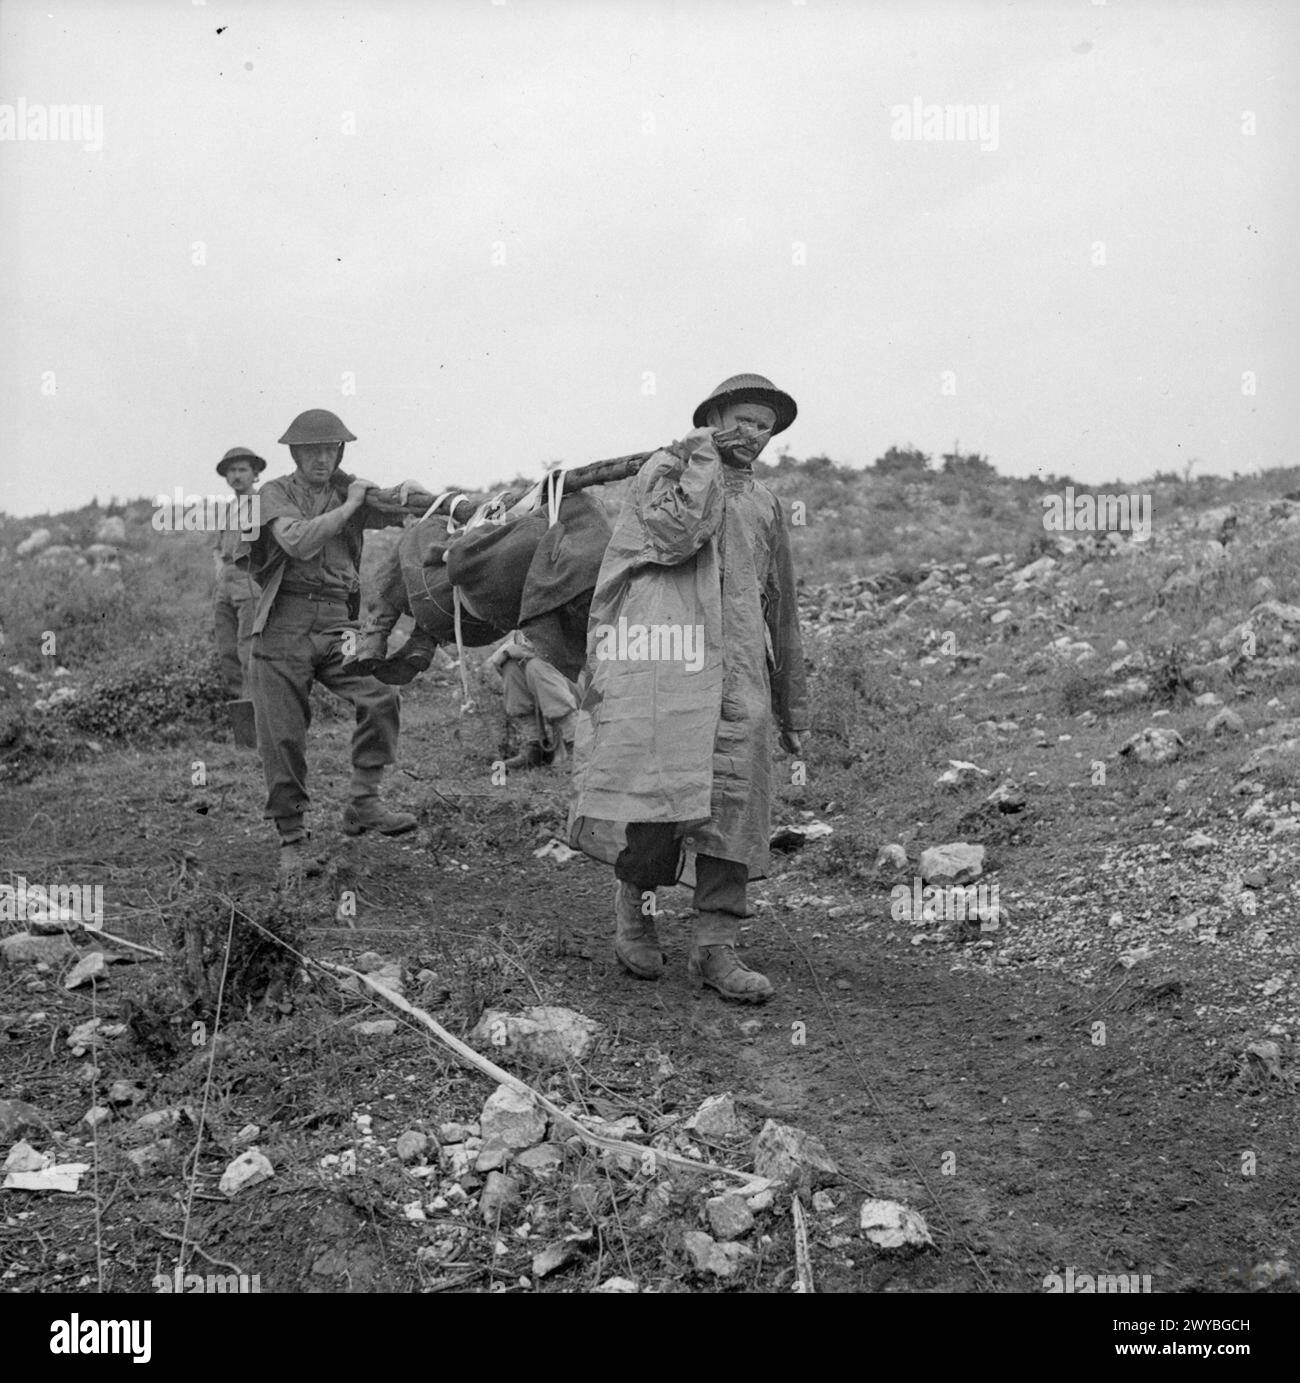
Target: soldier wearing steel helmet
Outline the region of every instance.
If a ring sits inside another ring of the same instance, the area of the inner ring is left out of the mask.
[[[312,408],[296,417],[279,441],[289,446],[296,472],[268,482],[260,493],[261,536],[247,547],[246,562],[263,587],[253,624],[251,679],[259,742],[268,791],[266,815],[274,820],[281,840],[281,874],[291,877],[315,871],[307,849],[306,731],[310,721],[309,693],[316,680],[355,707],[350,800],[343,813],[343,831],[352,836],[373,830],[392,837],[416,828],[415,816],[386,807],[378,796],[384,768],[395,760],[399,728],[399,695],[371,677],[343,668],[356,637],[363,531],[389,522],[364,505],[372,482],[347,475],[339,469],[345,445],[357,439],[333,412]]]
[[[216,582],[214,602],[214,632],[223,683],[231,699],[247,699],[252,628],[259,589],[249,574],[235,564],[241,537],[237,520],[239,503],[256,493],[257,477],[266,469],[267,461],[245,447],[235,446],[226,452],[216,466],[217,473],[225,480],[235,497],[230,503],[226,525],[214,531],[211,544]]]
[[[788,536],[778,500],[753,474],[753,464],[772,436],[796,418],[795,400],[759,375],[730,377],[695,409],[692,432],[641,467],[608,545],[591,605],[587,686],[577,724],[571,843],[615,867],[614,950],[619,963],[639,978],[657,980],[665,968],[655,920],[655,890],[694,869],[696,919],[687,972],[728,999],[760,1003],[774,992],[768,979],[736,954],[740,920],[747,915],[747,882],[766,873],[770,822],[770,735],[774,721],[786,749],[797,755],[808,726],[802,651]],[[633,630],[696,631],[694,656],[637,641]]]

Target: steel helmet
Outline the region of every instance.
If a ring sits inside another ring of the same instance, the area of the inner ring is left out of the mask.
[[[225,476],[230,463],[239,460],[245,460],[251,464],[255,474],[259,474],[266,469],[267,463],[264,459],[245,447],[237,446],[228,450],[217,464],[216,471],[221,477]]]
[[[705,427],[708,413],[711,407],[733,402],[758,402],[772,408],[776,414],[773,435],[782,432],[792,424],[797,414],[797,407],[792,397],[774,386],[771,381],[757,374],[739,374],[723,381],[695,410],[692,421],[695,427]]]
[[[279,440],[280,444],[303,445],[349,442],[357,440],[334,413],[323,409],[311,409],[299,414]]]

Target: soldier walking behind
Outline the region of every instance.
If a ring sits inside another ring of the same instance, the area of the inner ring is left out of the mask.
[[[227,451],[216,466],[217,473],[224,478],[236,498],[229,502],[227,525],[215,531],[211,543],[216,581],[214,604],[214,630],[222,681],[228,696],[237,700],[249,698],[249,658],[254,618],[259,589],[246,570],[240,570],[235,561],[241,538],[238,521],[240,501],[256,494],[256,479],[266,468],[266,461],[246,448],[237,446]]]

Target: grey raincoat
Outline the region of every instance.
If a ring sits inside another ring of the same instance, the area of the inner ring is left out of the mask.
[[[606,550],[592,604],[588,632],[588,683],[576,728],[571,843],[612,864],[629,822],[682,822],[690,881],[690,854],[702,853],[746,864],[753,879],[767,872],[770,822],[771,725],[802,734],[808,727],[803,659],[788,538],[778,500],[748,469],[724,465],[706,429],[655,455],[639,471]]]

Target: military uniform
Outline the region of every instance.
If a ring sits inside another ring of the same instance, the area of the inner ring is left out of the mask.
[[[210,546],[215,558],[216,582],[214,594],[214,633],[223,685],[231,699],[249,699],[249,665],[253,621],[259,589],[247,571],[236,564],[242,537],[237,522],[240,517],[239,498],[238,494],[227,502],[222,526],[214,532]],[[267,468],[265,460],[245,447],[236,446],[226,452],[216,466],[217,474],[225,478],[232,463],[245,462],[257,477]],[[255,488],[247,493],[249,498],[256,494]]]
[[[242,536],[234,526],[219,529],[214,533],[211,547],[220,563],[214,596],[214,631],[223,685],[231,699],[246,699],[249,695],[249,664],[253,624],[259,589],[247,571],[239,569],[235,560]],[[236,501],[230,500],[230,509],[233,515]]]
[[[522,631],[516,631],[493,655],[489,661],[502,677],[506,713],[516,726],[521,743],[520,755],[506,762],[508,767],[532,768],[539,765],[563,746],[566,752],[572,753],[578,699],[575,685],[545,658]]]
[[[802,735],[808,726],[803,660],[789,542],[779,503],[747,463],[725,462],[702,423],[711,402],[754,399],[772,407],[781,431],[794,418],[794,401],[759,376],[740,376],[726,382],[695,411],[696,432],[650,458],[634,480],[604,558],[589,617],[590,680],[578,716],[570,843],[615,866],[616,955],[633,974],[655,979],[663,967],[645,894],[693,873],[697,914],[691,970],[728,997],[757,1001],[772,991],[766,980],[734,959],[739,920],[748,914],[746,883],[767,873],[770,814],[770,743],[773,721],[788,736]],[[698,630],[697,660],[611,651],[608,630]]]
[[[354,706],[351,801],[344,815],[344,830],[351,835],[372,827],[390,835],[414,828],[416,820],[407,813],[388,813],[378,801],[383,768],[395,761],[399,729],[399,695],[373,678],[343,668],[357,629],[363,530],[391,522],[363,505],[334,533],[322,520],[344,504],[349,477],[337,471],[327,486],[313,489],[298,473],[269,482],[260,493],[260,537],[245,546],[241,558],[263,585],[253,620],[250,678],[267,791],[265,815],[275,821],[283,843],[296,843],[304,838],[303,816],[308,805],[306,751],[312,684],[317,681]],[[331,414],[321,415],[343,428]],[[292,428],[286,437],[299,441]]]

